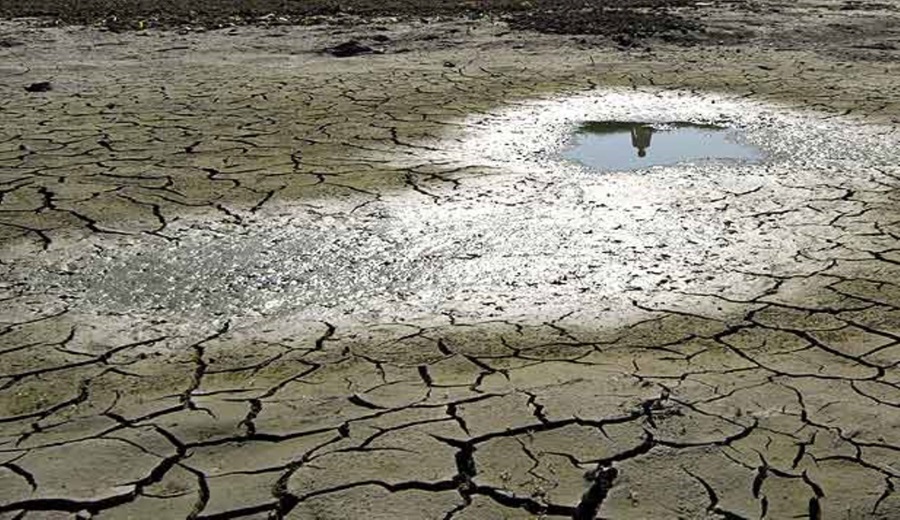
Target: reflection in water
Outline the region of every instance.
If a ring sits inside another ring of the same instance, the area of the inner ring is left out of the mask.
[[[740,141],[736,130],[714,125],[678,122],[661,124],[611,121],[582,123],[574,135],[574,145],[562,153],[564,157],[598,169],[607,170],[622,170],[637,169],[657,165],[668,165],[691,161],[715,159],[746,160],[752,161],[761,159],[762,155],[758,149]],[[622,146],[630,137],[631,147]]]
[[[631,132],[632,146],[638,149],[638,157],[646,157],[646,150],[650,145],[653,131],[652,127],[645,125],[632,127]]]

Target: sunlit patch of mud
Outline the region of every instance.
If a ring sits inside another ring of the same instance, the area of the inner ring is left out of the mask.
[[[416,316],[467,315],[484,319],[527,315],[539,317],[588,310],[599,312],[658,295],[713,293],[745,301],[771,290],[774,282],[765,274],[805,274],[827,267],[834,257],[835,218],[848,202],[837,200],[848,190],[879,188],[875,176],[895,160],[898,137],[882,127],[723,96],[612,91],[513,105],[487,117],[475,115],[463,121],[463,129],[429,145],[414,161],[438,169],[502,172],[506,175],[472,175],[449,195],[433,199],[407,189],[389,193],[357,212],[314,213],[297,206],[281,208],[286,217],[258,222],[239,233],[199,231],[167,244],[154,237],[138,240],[126,249],[107,249],[102,257],[70,255],[63,265],[48,260],[44,273],[29,282],[69,294],[85,308],[119,312],[223,316],[288,314],[309,320],[353,316],[376,320],[400,320]],[[600,120],[652,122],[680,121],[739,129],[746,141],[765,155],[760,162],[689,162],[632,171],[600,174],[560,155],[581,123]],[[318,205],[327,212],[330,204],[326,199]],[[395,159],[401,169],[406,157]]]

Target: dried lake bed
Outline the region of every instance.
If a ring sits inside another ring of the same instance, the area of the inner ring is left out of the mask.
[[[427,26],[385,22],[392,41],[416,41],[413,51],[337,59],[318,51],[345,36],[328,27],[242,28],[233,33],[110,33],[7,22],[3,30],[29,45],[1,49],[0,199],[2,292],[0,305],[0,518],[96,517],[101,518],[896,518],[900,513],[898,286],[900,263],[897,63],[879,54],[849,61],[843,50],[799,45],[793,48],[655,46],[651,51],[587,47],[566,37],[512,33],[485,21],[442,21]],[[578,125],[590,121],[715,124],[735,131],[763,154],[755,161],[693,160],[625,171],[592,169],[563,156]],[[21,87],[49,78],[55,89],[35,94]]]

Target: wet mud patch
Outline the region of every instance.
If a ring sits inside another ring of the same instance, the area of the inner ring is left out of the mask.
[[[299,214],[296,218],[265,222],[248,231],[228,228],[190,232],[176,240],[166,241],[151,237],[140,238],[99,255],[83,257],[79,255],[49,264],[47,269],[32,277],[32,281],[53,289],[77,293],[82,306],[110,310],[125,310],[199,316],[255,316],[291,310],[320,316],[332,313],[367,313],[390,308],[433,281],[428,275],[429,260],[422,250],[401,239],[396,230],[380,219],[332,218],[320,219]]]

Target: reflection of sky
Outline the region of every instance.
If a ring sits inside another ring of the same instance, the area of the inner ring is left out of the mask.
[[[601,133],[590,132],[589,127],[584,127],[574,137],[574,146],[563,152],[564,157],[598,169],[607,170],[625,170],[638,169],[658,165],[670,165],[678,163],[707,159],[731,159],[754,160],[762,158],[760,151],[750,145],[734,142],[732,131],[708,128],[686,127],[670,127],[666,129],[654,129],[650,145],[646,150],[646,157],[638,157],[638,150],[632,146],[630,129],[621,124],[621,128],[609,129]]]

